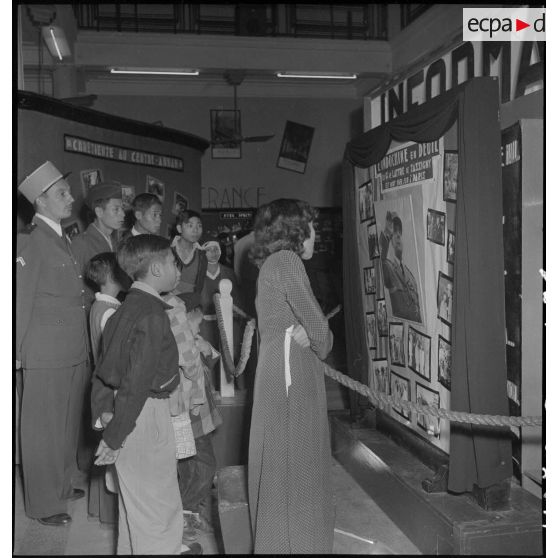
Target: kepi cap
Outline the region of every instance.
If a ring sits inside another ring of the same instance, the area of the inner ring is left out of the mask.
[[[47,161],[42,164],[23,180],[18,187],[18,190],[33,204],[37,198],[57,182],[62,179],[64,179],[71,173],[69,172],[63,174],[56,168],[52,162]]]
[[[90,187],[89,191],[86,198],[86,202],[89,207],[93,208],[95,202],[102,199],[122,199],[122,186],[115,182],[103,182]]]

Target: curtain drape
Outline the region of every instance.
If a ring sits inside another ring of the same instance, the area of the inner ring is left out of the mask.
[[[459,163],[456,211],[456,235],[452,324],[452,377],[451,408],[456,411],[508,415],[507,378],[505,355],[505,318],[501,171],[498,81],[493,77],[473,79],[408,112],[394,120],[367,132],[348,143],[345,152],[345,160],[356,167],[369,167],[385,157],[392,140],[422,142],[433,141],[444,135],[457,119]],[[457,492],[470,491],[474,484],[484,488],[512,476],[511,442],[508,428],[456,425],[451,426],[450,451],[449,490]],[[344,266],[348,364],[350,373],[360,380],[368,363],[360,294],[360,268],[355,248],[356,235],[354,183],[347,170],[344,175]]]

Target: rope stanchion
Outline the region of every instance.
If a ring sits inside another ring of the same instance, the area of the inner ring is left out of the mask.
[[[213,297],[216,311],[216,317],[219,333],[221,340],[223,361],[226,372],[234,377],[240,376],[244,371],[249,358],[251,349],[253,336],[255,328],[255,319],[248,319],[245,327],[242,341],[240,358],[238,364],[235,366],[232,352],[229,345],[225,331],[223,318],[221,310],[220,299],[221,294],[215,293]],[[233,309],[240,310],[234,306]],[[242,313],[248,318],[246,314]]]

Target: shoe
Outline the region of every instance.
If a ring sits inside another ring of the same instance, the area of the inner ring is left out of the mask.
[[[193,513],[193,525],[196,530],[208,533],[213,532],[213,528],[206,518],[200,513]]]
[[[75,487],[69,497],[66,498],[66,500],[72,501],[80,499],[84,497],[85,495],[85,491],[81,489],[77,489]]]
[[[182,548],[186,547],[187,549],[181,551],[181,555],[195,555],[193,554],[199,555],[203,554],[203,549],[199,543],[191,543],[186,545],[184,543]]]
[[[198,537],[198,532],[195,527],[195,521],[194,514],[189,511],[183,510],[184,523],[182,540],[184,544],[188,544],[189,541],[195,541]]]
[[[69,525],[72,521],[71,516],[66,513],[60,513],[54,515],[37,519],[41,524],[49,526],[64,526]]]

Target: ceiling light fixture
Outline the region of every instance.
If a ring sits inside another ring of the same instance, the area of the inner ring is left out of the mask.
[[[191,69],[178,69],[170,68],[166,69],[140,68],[110,68],[110,72],[116,74],[131,74],[154,75],[174,75],[197,76],[200,74],[199,70]]]
[[[70,48],[63,29],[57,26],[44,26],[42,29],[42,35],[44,40],[51,55],[56,57],[61,61],[66,58],[71,56]]]
[[[333,72],[329,73],[309,72],[277,72],[276,76],[280,78],[287,78],[310,79],[353,79],[357,79],[358,75],[354,73],[347,73]]]

